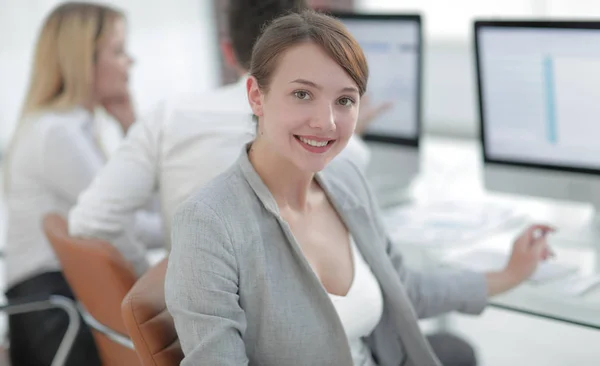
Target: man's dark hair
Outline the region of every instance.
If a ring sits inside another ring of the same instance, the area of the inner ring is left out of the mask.
[[[299,12],[308,8],[305,0],[229,0],[228,17],[228,25],[229,37],[238,62],[245,69],[249,71],[253,46],[265,27],[273,20],[283,15],[293,12]]]

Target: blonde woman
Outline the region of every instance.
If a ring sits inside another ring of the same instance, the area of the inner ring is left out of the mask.
[[[57,294],[73,298],[73,294],[61,273],[61,268],[41,228],[41,220],[48,212],[59,212],[66,216],[81,191],[85,189],[105,162],[96,134],[93,110],[101,104],[126,130],[135,118],[128,94],[128,76],[132,61],[125,51],[125,20],[123,14],[115,9],[90,3],[64,3],[53,10],[44,23],[37,43],[32,73],[20,123],[11,146],[5,172],[8,215],[8,226],[6,247],[7,295],[9,300],[32,296],[42,296]],[[66,316],[60,311],[50,310],[42,312],[10,316],[9,323],[12,365],[50,365],[68,324]],[[66,365],[100,365],[94,342],[89,330],[83,326]],[[122,250],[140,274],[147,267],[143,248],[130,247]]]

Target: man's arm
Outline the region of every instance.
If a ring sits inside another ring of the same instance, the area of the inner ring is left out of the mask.
[[[149,210],[141,210],[136,212],[135,216],[134,229],[137,240],[141,242],[147,249],[157,249],[165,247],[165,233],[164,226],[160,210],[157,206],[155,209]]]
[[[121,236],[130,225],[138,226],[137,230],[149,230],[136,224],[142,221],[136,218],[136,212],[144,208],[152,197],[157,184],[157,173],[162,126],[168,109],[162,105],[151,117],[137,123],[132,127],[118,150],[101,170],[92,183],[79,197],[77,205],[69,212],[69,229],[71,236],[90,237],[111,241]]]
[[[102,160],[92,144],[76,131],[63,125],[58,125],[48,131],[42,148],[43,158],[44,177],[46,184],[54,190],[57,195],[61,195],[71,202],[75,201],[79,195],[92,181],[96,173],[102,166]],[[136,274],[140,275],[144,272],[148,265],[145,258],[145,250],[134,240],[130,239],[132,234],[130,230],[117,237],[111,238],[110,242],[133,264]]]

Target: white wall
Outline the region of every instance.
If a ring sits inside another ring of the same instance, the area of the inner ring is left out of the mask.
[[[106,1],[98,1],[114,5],[127,12],[129,33],[128,47],[136,62],[132,72],[132,91],[140,115],[157,101],[169,95],[202,91],[217,85],[219,75],[217,65],[216,50],[211,2],[206,0],[118,0]],[[55,5],[63,2],[56,0],[0,0],[0,149],[5,147],[11,136],[26,89],[35,40],[44,17]]]

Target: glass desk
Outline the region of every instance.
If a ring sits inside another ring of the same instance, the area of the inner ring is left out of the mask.
[[[556,261],[576,268],[581,275],[600,275],[600,224],[591,225],[594,209],[585,205],[559,202],[528,197],[514,196],[487,193],[483,188],[479,148],[474,141],[433,138],[425,138],[421,156],[421,173],[410,188],[415,204],[421,205],[450,200],[458,202],[476,202],[496,204],[511,208],[519,213],[518,218],[479,237],[474,237],[454,243],[435,246],[425,246],[405,241],[402,235],[393,234],[393,221],[388,224],[393,242],[402,247],[409,263],[428,268],[439,266],[447,256],[478,248],[493,249],[508,253],[516,236],[528,225],[534,223],[543,223],[555,226],[559,230],[548,239],[556,254]],[[527,282],[508,292],[490,299],[490,306],[516,312],[600,330],[600,285],[579,296],[568,296],[557,290],[558,279],[536,283]]]

